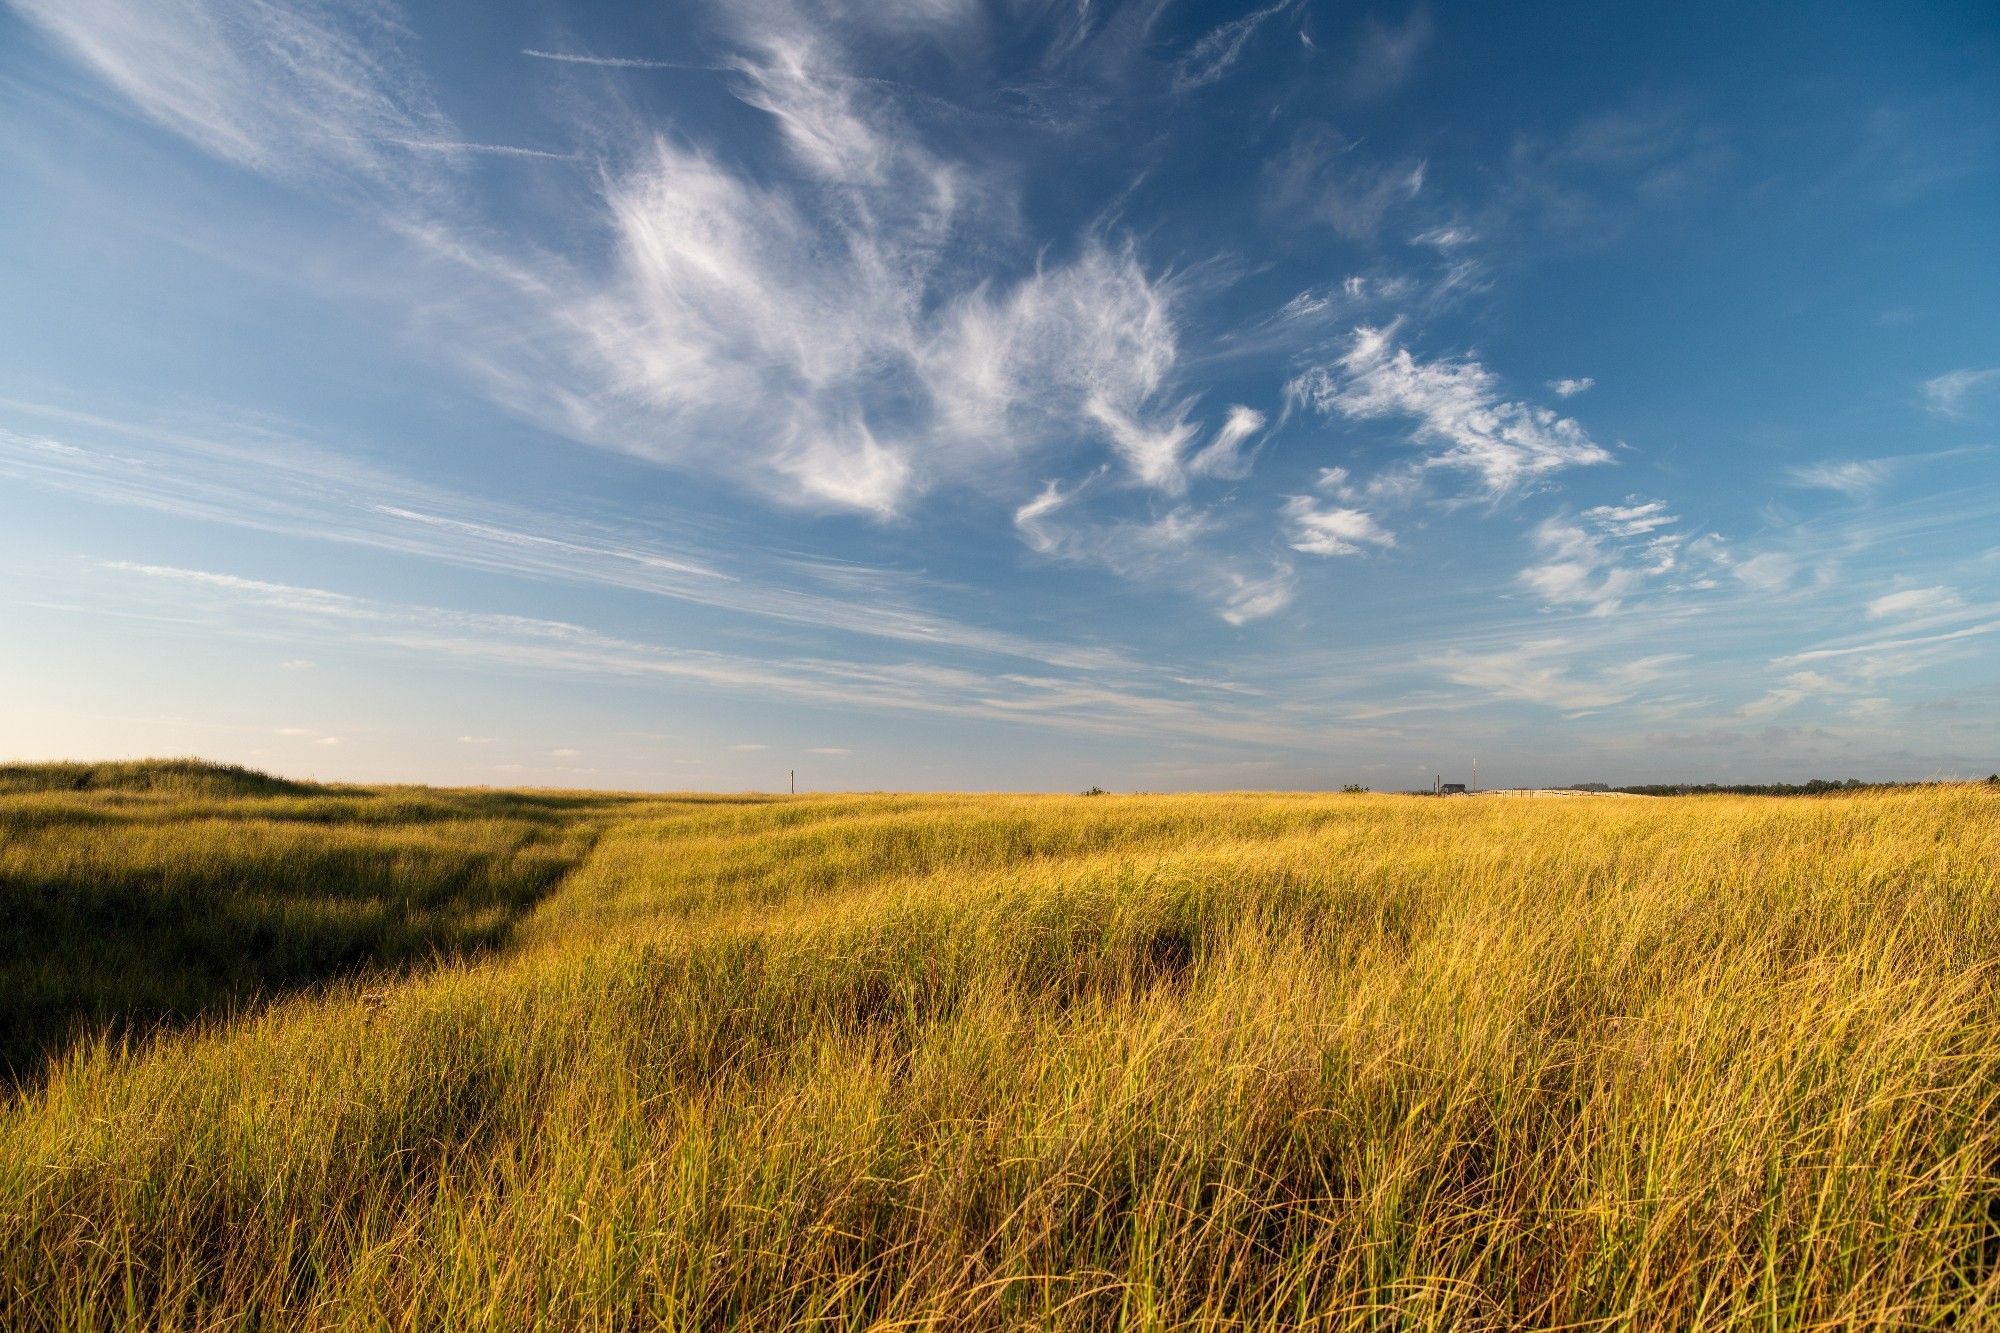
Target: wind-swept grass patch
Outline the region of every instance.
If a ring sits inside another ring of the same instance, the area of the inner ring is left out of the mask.
[[[0,1120],[0,1323],[156,1326],[816,1327],[1841,1328],[1984,1326],[2000,1314],[2000,977],[2000,802],[1960,788],[1778,800],[1422,801],[1388,797],[808,798],[728,805],[660,798],[575,815],[605,823],[589,859],[534,905],[508,948],[366,987],[336,985],[128,1052],[81,1045]]]

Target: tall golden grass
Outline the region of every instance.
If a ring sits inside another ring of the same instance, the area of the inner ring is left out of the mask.
[[[340,980],[128,1044],[96,1037],[68,1045],[0,1116],[0,1324],[19,1327],[1742,1328],[1980,1327],[2000,1321],[2000,796],[1968,786],[1803,799],[1432,800],[1383,796],[670,798],[596,801],[549,817],[590,850],[486,952]],[[214,819],[185,824],[186,856],[234,835]],[[297,796],[236,796],[239,819]]]

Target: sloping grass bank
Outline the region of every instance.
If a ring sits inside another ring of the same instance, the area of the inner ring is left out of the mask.
[[[2000,1312],[2000,989],[2000,799],[1970,787],[1794,800],[1427,801],[1379,796],[1056,798],[899,797],[633,801],[551,818],[603,822],[588,858],[527,911],[501,952],[309,994],[124,1053],[78,1045],[0,1119],[0,1323],[25,1327],[896,1327],[1779,1328],[1984,1326]]]
[[[403,970],[498,947],[514,924],[586,851],[606,802],[566,796],[317,788],[223,766],[173,761],[135,764],[11,766],[0,772],[0,1082],[32,1081],[46,1061],[78,1040],[143,1038],[166,1026],[246,1010],[276,996],[344,978]]]

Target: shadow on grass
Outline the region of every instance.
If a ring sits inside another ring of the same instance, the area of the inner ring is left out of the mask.
[[[136,1037],[344,979],[403,970],[499,948],[518,920],[584,855],[610,802],[589,796],[312,788],[242,771],[148,774],[122,784],[110,765],[73,765],[36,785],[19,766],[0,773],[0,1083],[31,1084],[71,1044],[95,1034]],[[93,770],[79,786],[74,769]]]

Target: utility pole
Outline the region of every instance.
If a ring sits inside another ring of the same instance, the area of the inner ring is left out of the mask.
[[[1478,761],[1475,757],[1472,761],[1471,781],[1470,790],[1477,792],[1479,789],[1478,774]]]
[[[796,769],[790,770],[790,793],[796,795]]]

